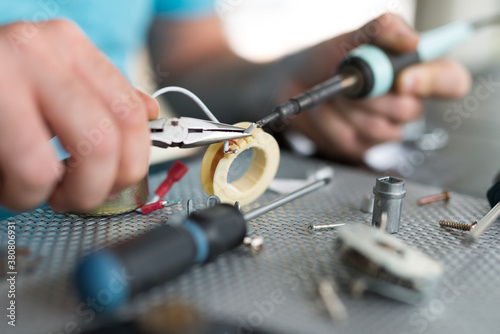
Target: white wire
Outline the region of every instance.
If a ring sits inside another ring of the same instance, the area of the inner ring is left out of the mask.
[[[220,123],[218,120],[204,103],[201,99],[192,92],[182,87],[174,86],[167,86],[169,87],[164,87],[158,90],[151,95],[151,97],[156,99],[159,96],[168,92],[176,92],[181,93],[191,98],[202,110],[211,121],[215,122]],[[225,140],[223,152],[228,154],[229,150],[229,142]]]
[[[184,88],[176,86],[168,86],[170,87],[165,87],[158,90],[151,95],[152,98],[156,98],[159,96],[168,92],[176,92],[181,93],[191,98],[202,110],[211,121],[219,123],[218,119],[217,119],[209,109],[203,102],[200,98],[190,91]]]

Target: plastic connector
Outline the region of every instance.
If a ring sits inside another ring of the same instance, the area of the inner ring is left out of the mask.
[[[174,183],[179,181],[188,172],[189,168],[180,161],[176,161],[169,170],[166,178],[155,191],[155,194],[161,198],[166,195]]]

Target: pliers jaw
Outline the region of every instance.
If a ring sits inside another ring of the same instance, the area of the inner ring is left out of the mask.
[[[196,147],[251,136],[251,133],[244,133],[245,129],[240,127],[193,118],[183,117],[179,118],[164,118],[148,122],[152,133],[150,137],[153,145],[159,147],[165,148],[170,147],[176,147],[185,148]]]

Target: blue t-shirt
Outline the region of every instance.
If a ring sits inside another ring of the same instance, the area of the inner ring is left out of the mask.
[[[35,26],[43,25],[43,21],[56,18],[66,18],[71,20],[81,27],[97,47],[101,49],[124,74],[128,74],[136,54],[144,46],[149,26],[154,17],[159,16],[172,20],[187,19],[213,14],[214,8],[214,0],[1,0],[0,5],[0,26],[17,21],[25,21],[34,22]],[[14,215],[0,208],[0,220]]]
[[[161,16],[167,19],[177,20],[212,14],[214,10],[214,0],[1,0],[0,5],[0,25],[18,21],[39,22],[35,24],[43,25],[43,21],[55,18],[66,18],[72,20],[84,30],[93,43],[103,51],[123,73],[127,74],[137,52],[143,47],[150,23],[155,16]]]

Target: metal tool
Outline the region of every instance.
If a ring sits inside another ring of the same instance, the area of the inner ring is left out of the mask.
[[[493,186],[488,190],[487,195],[488,200],[492,208],[477,224],[473,230],[470,233],[466,234],[463,240],[463,244],[469,245],[478,240],[493,223],[497,220],[500,215],[500,172],[495,178]]]
[[[405,187],[405,180],[390,176],[376,178],[376,184],[373,189],[374,197],[375,195],[372,219],[372,226],[380,227],[383,213],[387,213],[387,225],[386,230],[390,233],[397,233],[399,229],[402,207],[402,201],[406,194]]]
[[[184,117],[178,118],[162,118],[148,122],[151,133],[150,137],[153,146],[164,148],[173,147],[188,148],[209,145],[214,143],[232,140],[251,136],[251,134],[247,133],[246,129],[235,126],[222,123],[194,118]],[[51,139],[49,143],[57,154],[59,160],[64,160],[71,156],[64,148],[57,136]]]
[[[475,30],[487,26],[500,23],[500,15],[491,18],[470,22],[461,21],[452,23],[421,34],[419,43],[416,51],[404,54],[394,54],[383,50],[373,45],[363,45],[351,51],[340,65],[338,75],[292,98],[288,101],[274,108],[271,114],[258,121],[245,131],[249,132],[256,127],[261,127],[277,119],[285,119],[316,106],[342,93],[352,98],[371,98],[383,95],[390,91],[397,76],[407,67],[420,62],[427,62],[440,57],[472,36]]]
[[[359,224],[352,227],[339,230],[340,259],[349,270],[349,274],[352,280],[356,282],[358,287],[362,286],[384,296],[408,303],[417,303],[429,297],[438,283],[443,272],[442,265],[422,253],[410,248],[398,239],[382,230]]]
[[[484,234],[484,232],[488,229],[490,225],[494,223],[500,215],[500,201],[479,221],[474,229],[469,233],[464,236],[463,242],[465,245],[469,245],[478,240],[480,236]]]
[[[150,137],[153,145],[161,148],[174,147],[187,148],[201,146],[251,136],[251,134],[245,132],[244,128],[211,121],[185,117],[178,118],[165,118],[154,120],[149,122],[151,133]]]
[[[296,191],[281,197],[248,213],[243,214],[234,206],[226,204],[221,204],[202,211],[195,211],[179,226],[162,226],[124,243],[90,255],[84,258],[77,267],[76,276],[77,286],[83,301],[89,298],[95,298],[105,290],[110,296],[108,304],[97,306],[109,310],[113,310],[124,304],[133,295],[178,276],[194,264],[202,264],[213,260],[219,255],[241,245],[247,233],[247,221],[307,194],[329,183],[332,178],[325,178],[316,181]],[[127,277],[132,277],[118,290],[113,284],[117,274],[126,273]],[[108,288],[113,285],[113,289]]]

